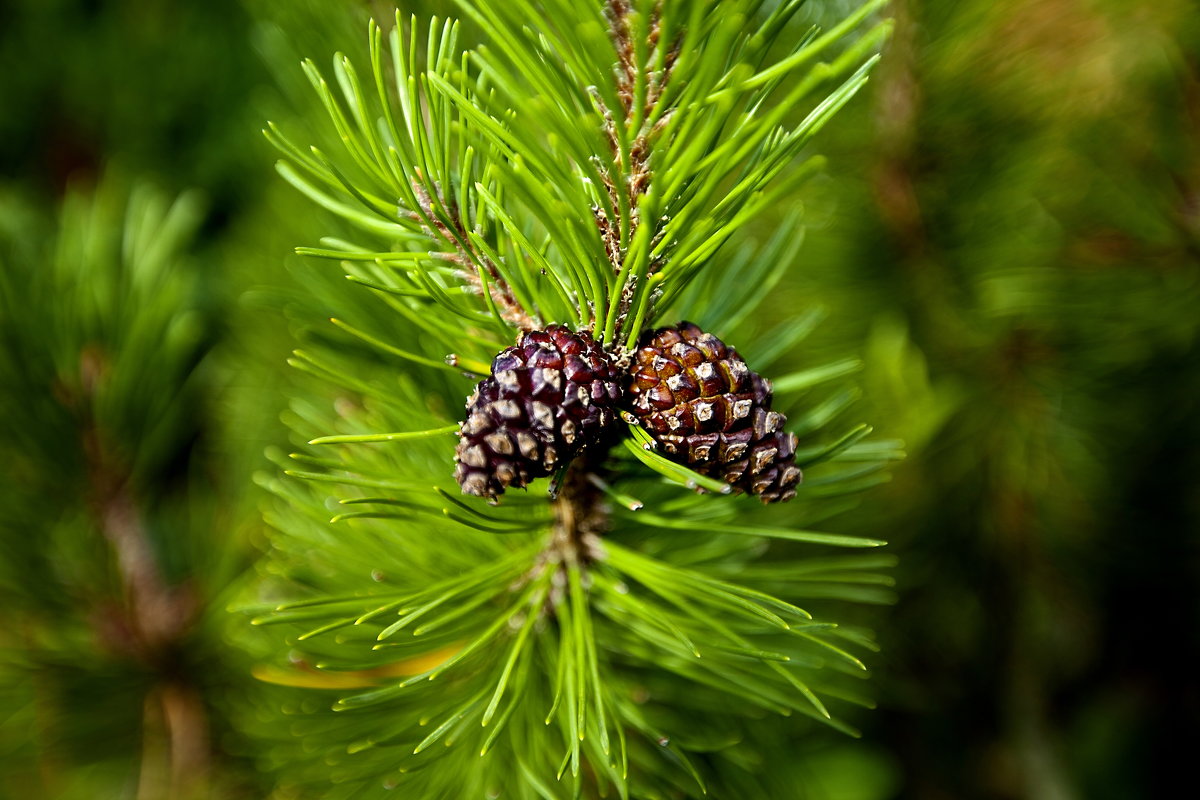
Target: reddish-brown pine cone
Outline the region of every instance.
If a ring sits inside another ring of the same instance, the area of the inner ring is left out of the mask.
[[[467,416],[460,428],[455,475],[464,493],[494,499],[509,487],[522,488],[570,460],[586,445],[599,439],[616,417],[615,407],[620,394],[621,374],[608,354],[587,331],[576,333],[558,324],[543,330],[523,333],[517,344],[500,352],[492,362],[491,375],[480,382],[467,403]]]
[[[791,500],[803,475],[794,462],[796,437],[782,430],[787,418],[771,409],[771,384],[748,368],[736,351],[690,322],[684,322],[643,334],[630,369],[632,378],[626,401],[633,413],[659,443],[664,455],[701,473],[725,481],[737,491],[755,494],[765,503]]]

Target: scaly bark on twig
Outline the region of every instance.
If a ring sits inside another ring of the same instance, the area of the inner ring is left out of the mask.
[[[639,223],[639,201],[646,192],[652,176],[649,140],[654,130],[649,121],[667,83],[678,52],[674,44],[662,56],[663,67],[645,74],[646,88],[644,102],[640,111],[636,108],[638,79],[642,77],[643,68],[637,64],[631,21],[632,7],[628,0],[607,0],[605,11],[618,60],[615,69],[618,95],[621,105],[619,121],[598,96],[593,95],[604,116],[605,131],[614,161],[624,174],[624,186],[618,187],[607,170],[602,172],[612,208],[617,209],[627,206],[629,210],[629,236],[633,234]],[[619,272],[623,264],[619,221],[610,220],[604,209],[597,209],[596,218],[614,271]],[[659,48],[667,45],[660,40],[661,5],[655,7],[649,26],[649,63],[657,61]],[[630,138],[628,158],[622,149],[619,126],[625,129]],[[640,118],[642,122],[638,130],[628,130]]]
[[[442,258],[461,267],[460,276],[467,285],[482,295],[484,291],[484,284],[475,268],[475,264],[482,265],[488,276],[488,292],[503,319],[523,331],[534,330],[542,326],[519,302],[491,259],[472,246],[467,232],[463,227],[456,209],[449,206],[441,195],[434,199],[419,181],[414,180],[412,185],[424,216],[413,213],[413,217],[423,223],[427,235],[435,239],[440,238],[455,245],[456,251],[443,254]],[[450,212],[446,214],[453,224],[453,228],[445,224],[435,212],[435,204]]]

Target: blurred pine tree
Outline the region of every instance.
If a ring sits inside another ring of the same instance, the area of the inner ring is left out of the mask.
[[[227,483],[210,450],[215,310],[186,251],[203,212],[197,195],[169,198],[148,186],[109,176],[93,190],[80,186],[69,191],[53,224],[40,217],[26,196],[4,195],[0,213],[0,380],[7,390],[0,395],[0,503],[3,513],[0,600],[9,612],[0,645],[6,712],[0,732],[4,761],[0,787],[16,796],[59,797],[131,796],[191,798],[232,791],[242,782],[216,742],[229,733],[223,699],[246,671],[237,653],[223,646],[224,604],[220,599],[244,564]]]

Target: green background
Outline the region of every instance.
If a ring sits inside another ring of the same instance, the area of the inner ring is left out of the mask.
[[[1190,774],[1189,733],[1200,713],[1196,680],[1200,507],[1200,16],[1187,0],[894,0],[895,33],[869,85],[814,144],[830,158],[827,174],[802,190],[808,231],[798,267],[761,312],[761,329],[818,304],[830,311],[812,356],[858,354],[864,357],[862,417],[907,444],[909,459],[832,528],[887,540],[898,557],[894,604],[856,612],[884,644],[872,667],[879,708],[855,720],[865,735],[859,742],[828,733],[794,742],[797,798],[1113,798],[1163,795]],[[97,181],[146,179],[170,194],[200,188],[205,208],[187,265],[205,321],[203,355],[153,486],[155,547],[171,581],[191,585],[199,608],[170,667],[112,646],[96,616],[112,572],[103,546],[57,546],[88,531],[75,438],[32,453],[14,432],[53,423],[53,388],[14,371],[2,372],[0,572],[0,797],[153,797],[156,725],[144,699],[169,682],[197,690],[208,739],[201,795],[261,798],[281,783],[254,742],[242,736],[251,664],[231,642],[228,594],[262,542],[253,477],[268,446],[286,446],[287,358],[297,325],[326,314],[317,269],[289,253],[322,232],[322,216],[274,175],[274,155],[258,132],[267,118],[301,127],[319,120],[297,62],[363,49],[366,16],[390,17],[389,3],[246,0],[11,0],[0,7],[0,226],[9,263],[39,263],[37,247],[67,190]],[[808,16],[834,20],[852,4],[813,1]],[[406,3],[418,15],[449,12],[441,3]]]

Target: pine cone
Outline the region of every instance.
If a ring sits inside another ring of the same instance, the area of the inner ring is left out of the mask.
[[[500,352],[492,362],[491,375],[480,382],[467,403],[467,416],[460,429],[455,475],[464,493],[494,499],[511,486],[524,488],[535,478],[549,475],[557,466],[576,456],[585,445],[597,441],[616,417],[615,406],[620,394],[620,375],[609,354],[586,331],[576,333],[558,324],[544,330],[523,333],[517,344]]]
[[[632,412],[659,443],[665,455],[701,473],[723,480],[738,491],[757,495],[765,503],[790,500],[803,475],[794,462],[796,437],[782,430],[787,418],[770,409],[772,398],[770,383],[750,370],[735,350],[690,322],[645,333],[635,353],[629,397]]]

